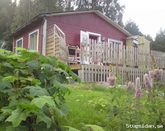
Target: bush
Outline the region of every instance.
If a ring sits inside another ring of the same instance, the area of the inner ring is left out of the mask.
[[[53,57],[46,57],[34,52],[29,52],[24,49],[19,49],[19,55],[13,53],[8,51],[0,50],[0,126],[1,130],[22,130],[26,131],[26,130],[30,131],[55,130],[61,130],[59,119],[63,114],[62,108],[63,110],[64,97],[68,90],[62,83],[68,83],[66,78],[72,76],[74,80],[78,78],[74,75],[69,67],[60,61]]]

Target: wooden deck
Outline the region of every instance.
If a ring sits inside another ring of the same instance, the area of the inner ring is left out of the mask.
[[[55,25],[52,26],[54,27],[48,27],[50,28],[48,34],[47,33],[46,55],[50,55],[55,56],[66,62],[68,62],[69,66],[74,70],[78,70],[81,80],[87,82],[106,82],[108,74],[111,70],[118,78],[119,76],[120,82],[121,84],[125,84],[125,82],[131,81],[135,81],[136,77],[140,77],[140,78],[142,82],[143,75],[149,71],[150,70],[156,68],[160,68],[165,69],[165,53],[161,53],[156,51],[153,51],[149,52],[148,49],[139,48],[131,46],[132,47],[125,47],[121,41],[111,40],[110,38],[108,42],[98,42],[90,40],[89,43],[80,43],[80,48],[78,47],[75,48],[75,55],[69,55],[65,40],[65,34]],[[165,83],[165,71],[162,79]]]

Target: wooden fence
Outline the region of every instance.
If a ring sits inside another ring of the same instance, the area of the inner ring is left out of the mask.
[[[135,67],[143,68],[147,68],[147,69],[151,67],[151,60],[150,55],[148,51],[148,49],[143,49],[135,47],[125,47],[122,42],[110,39],[108,42],[101,42],[91,41],[88,43],[82,43],[80,44],[81,56],[81,64],[108,64],[124,66]]]
[[[155,67],[160,68],[165,68],[165,53],[163,52],[155,51],[151,50],[151,57],[153,60],[154,65],[155,63]]]
[[[61,59],[62,60],[66,62],[67,60],[68,54],[68,50],[66,45],[65,36],[65,35],[57,25],[52,25],[48,27],[48,29],[46,41],[46,55],[52,56],[56,56],[56,57]]]
[[[110,71],[113,72],[118,79],[119,83],[123,85],[127,83],[126,82],[130,81],[135,82],[135,79],[138,77],[140,77],[142,83],[143,79],[143,75],[146,73],[148,73],[149,69],[143,69],[127,67],[123,67],[107,66],[102,66],[94,64],[92,66],[92,64],[90,65],[81,65],[81,70],[79,70],[79,76],[82,81],[87,82],[106,82]],[[165,70],[163,73],[162,81],[165,82]]]

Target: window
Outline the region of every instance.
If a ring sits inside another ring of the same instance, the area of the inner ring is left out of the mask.
[[[19,38],[21,39],[16,40],[16,48],[21,47],[23,48],[23,38]],[[19,53],[17,51],[16,49],[16,53]]]
[[[34,31],[29,34],[29,49],[31,50],[38,51],[38,42],[39,34],[39,30],[38,29]]]
[[[89,35],[89,39],[94,40],[98,42],[102,41],[101,40],[101,34],[96,33],[92,32],[87,32]]]
[[[69,55],[75,55],[75,49],[71,48],[69,48]]]

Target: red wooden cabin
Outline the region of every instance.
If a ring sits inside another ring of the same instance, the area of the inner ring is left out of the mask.
[[[34,18],[27,24],[23,26],[16,31],[13,36],[13,51],[15,51],[15,47],[22,47],[27,48],[31,50],[35,50],[39,52],[44,55],[54,55],[61,58],[66,60],[66,56],[69,47],[69,52],[70,56],[75,55],[75,53],[80,54],[79,53],[80,43],[84,42],[83,41],[87,42],[91,39],[100,42],[108,41],[108,39],[109,39],[121,42],[121,43],[125,45],[127,37],[131,35],[124,29],[120,26],[104,15],[98,11],[79,11],[77,12],[73,12],[53,13],[49,13],[40,15]],[[77,48],[76,53],[75,51]]]

